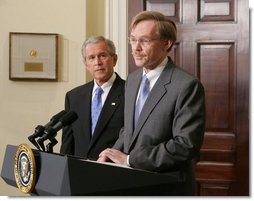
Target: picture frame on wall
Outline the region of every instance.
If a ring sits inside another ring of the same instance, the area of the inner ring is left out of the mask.
[[[9,35],[9,79],[16,81],[20,80],[47,81],[57,81],[58,77],[58,34],[54,33],[28,33],[14,32],[10,32]]]

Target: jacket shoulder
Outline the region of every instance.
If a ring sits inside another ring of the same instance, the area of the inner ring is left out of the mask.
[[[76,87],[67,92],[66,94],[70,95],[75,94],[80,94],[81,92],[84,93],[84,91],[89,91],[93,86],[93,81],[91,81],[87,83]]]

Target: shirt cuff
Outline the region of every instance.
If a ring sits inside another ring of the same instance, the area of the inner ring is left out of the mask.
[[[127,161],[127,166],[130,166],[129,161],[129,155],[127,155],[127,159],[126,163]]]

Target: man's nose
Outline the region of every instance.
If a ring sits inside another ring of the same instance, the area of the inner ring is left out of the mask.
[[[94,62],[95,60],[95,64],[101,64],[102,62],[101,58],[98,56],[96,56]]]
[[[142,48],[141,43],[138,39],[135,44],[132,45],[132,48],[135,50],[141,50]]]

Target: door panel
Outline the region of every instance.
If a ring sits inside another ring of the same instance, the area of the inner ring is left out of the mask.
[[[128,18],[130,23],[133,16],[143,10],[153,10],[161,12],[176,22],[178,31],[177,41],[169,54],[174,61],[178,65],[199,78],[204,86],[206,94],[207,117],[205,137],[200,156],[197,160],[196,167],[197,195],[249,195],[249,121],[248,117],[249,103],[249,21],[248,0],[183,0],[129,0],[129,14]],[[129,47],[129,73],[136,69]]]

